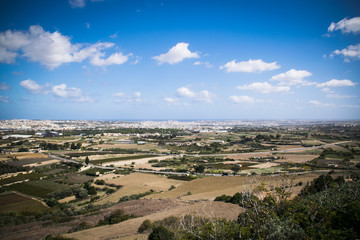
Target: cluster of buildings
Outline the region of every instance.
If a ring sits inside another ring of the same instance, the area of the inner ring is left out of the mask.
[[[288,126],[311,125],[325,124],[331,122],[317,121],[293,120],[254,120],[256,121],[248,120],[219,120],[183,121],[173,121],[175,120],[167,121],[101,121],[79,120],[37,120],[15,119],[13,120],[0,120],[0,131],[13,130],[28,130],[43,131],[51,129],[55,131],[68,130],[94,129],[99,130],[122,128],[147,128],[152,129],[156,128],[165,129],[179,129],[200,132],[204,132],[208,131],[215,132],[224,132],[235,127],[271,127]],[[360,121],[332,121],[331,123],[343,126],[348,125],[354,126],[355,125],[360,125]]]

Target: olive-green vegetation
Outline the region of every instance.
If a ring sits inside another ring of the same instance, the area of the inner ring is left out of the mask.
[[[28,171],[29,169],[28,167],[16,166],[10,165],[6,163],[0,162],[0,175],[3,174],[9,173],[13,173],[21,171]]]
[[[99,221],[97,225],[99,226],[104,225],[108,225],[115,224],[120,222],[125,221],[132,218],[134,218],[137,216],[127,214],[126,215],[122,209],[119,209],[117,210],[104,218],[104,219]]]
[[[37,197],[44,198],[50,193],[58,190],[67,188],[68,186],[60,184],[55,183],[51,181],[45,180],[34,180],[36,181],[32,181],[15,184],[11,185],[7,187],[9,190],[12,190],[20,192],[31,195]]]
[[[137,194],[133,194],[129,196],[124,196],[119,199],[118,203],[120,203],[132,200],[136,200],[146,196],[154,193],[153,189],[152,191],[151,189],[150,191],[142,193]]]
[[[49,210],[49,209],[40,202],[24,196],[14,193],[8,193],[10,194],[5,194],[0,196],[0,211],[1,213],[12,212],[16,213],[27,212],[41,212]]]
[[[360,230],[358,227],[360,224],[360,181],[356,179],[350,182],[345,182],[342,177],[334,179],[328,176],[321,176],[305,187],[301,194],[293,199],[289,199],[290,195],[285,185],[280,187],[275,188],[270,191],[263,188],[260,190],[268,192],[262,200],[254,194],[257,192],[248,192],[238,193],[233,196],[220,196],[215,201],[223,201],[238,204],[244,208],[244,212],[240,214],[237,221],[231,221],[223,219],[210,219],[203,217],[189,215],[182,218],[173,217],[171,220],[165,219],[160,223],[146,224],[152,228],[155,235],[159,231],[158,226],[163,226],[161,232],[172,233],[172,239],[285,239],[358,239],[360,236]]]
[[[0,180],[0,185],[2,185],[12,183],[19,181],[22,181],[27,179],[32,180],[36,180],[40,179],[40,178],[45,176],[44,174],[33,172],[35,173],[23,174],[18,174],[17,176],[6,178]]]

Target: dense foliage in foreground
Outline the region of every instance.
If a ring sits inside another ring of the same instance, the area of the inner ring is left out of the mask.
[[[360,233],[360,191],[360,181],[353,181],[345,182],[342,178],[335,179],[325,175],[314,180],[310,185],[305,186],[304,191],[291,201],[286,187],[280,187],[267,191],[264,198],[259,198],[252,192],[237,193],[233,196],[219,196],[217,200],[238,204],[246,210],[239,215],[237,222],[223,219],[207,218],[195,216],[172,217],[146,225],[153,230],[148,239],[162,239],[161,236],[167,236],[167,239],[272,239],[276,240],[287,239],[360,239]],[[142,225],[141,231],[146,231]]]

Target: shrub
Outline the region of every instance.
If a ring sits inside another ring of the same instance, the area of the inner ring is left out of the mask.
[[[147,219],[143,221],[143,222],[138,229],[138,233],[143,233],[151,229],[152,228],[152,224],[150,220]]]
[[[98,224],[99,226],[102,225],[115,224],[135,217],[136,216],[132,215],[125,214],[123,210],[122,209],[118,209],[110,215],[106,217],[102,220],[100,220]]]
[[[151,240],[170,240],[175,239],[174,235],[175,234],[166,228],[162,226],[160,226],[155,228],[154,228],[152,232],[149,236],[148,239]]]

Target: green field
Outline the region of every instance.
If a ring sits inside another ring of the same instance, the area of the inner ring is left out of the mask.
[[[37,197],[44,198],[46,197],[48,193],[55,192],[53,191],[63,190],[69,187],[68,185],[64,185],[55,183],[50,181],[42,180],[35,180],[37,181],[32,181],[20,183],[18,184],[14,184],[8,187],[8,189],[20,192]]]
[[[8,193],[10,194],[5,194],[0,196],[0,213],[13,212],[18,212],[16,213],[25,212],[42,212],[47,210],[49,209],[38,201],[32,199],[15,193]]]

